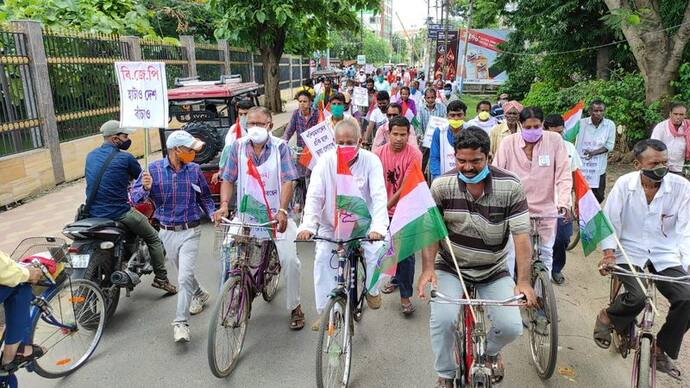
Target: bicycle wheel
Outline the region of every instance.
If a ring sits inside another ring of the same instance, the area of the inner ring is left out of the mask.
[[[357,260],[357,264],[355,276],[356,281],[352,291],[351,299],[354,303],[353,308],[353,318],[355,322],[360,322],[363,316],[364,304],[367,287],[366,267],[364,263],[364,259],[360,256]]]
[[[235,367],[241,351],[246,334],[248,323],[250,305],[251,301],[248,296],[248,291],[241,283],[240,277],[232,277],[226,281],[214,307],[214,313],[209,325],[209,334],[207,346],[208,363],[212,372],[218,378],[227,377]]]
[[[636,352],[636,364],[633,370],[633,376],[634,386],[637,388],[646,388],[653,387],[652,374],[652,363],[651,348],[652,346],[650,337],[641,337],[638,352]]]
[[[279,284],[281,268],[277,250],[274,242],[267,241],[261,251],[266,258],[267,262],[266,268],[264,271],[264,283],[262,289],[262,296],[265,301],[268,302],[272,301],[276,293]]]
[[[82,366],[94,352],[100,341],[106,321],[106,300],[100,289],[95,283],[82,279],[63,281],[45,300],[46,311],[36,315],[33,320],[32,331],[32,343],[45,347],[49,350],[44,356],[34,361],[34,368],[37,374],[45,378],[57,378],[65,376],[73,372]]]
[[[533,285],[537,298],[538,306],[528,311],[529,321],[529,337],[531,354],[539,377],[543,379],[547,379],[551,377],[556,366],[558,345],[558,320],[556,303],[556,299],[547,270],[538,270]]]
[[[317,388],[340,388],[347,387],[349,378],[352,352],[352,335],[351,326],[346,315],[346,298],[339,296],[331,299],[323,313],[319,333],[316,358],[316,382]]]

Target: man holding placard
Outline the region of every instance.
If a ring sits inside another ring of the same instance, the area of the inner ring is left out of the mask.
[[[426,89],[424,93],[424,104],[420,108],[418,112],[418,117],[421,125],[420,128],[423,132],[416,134],[420,137],[423,137],[422,150],[423,154],[422,169],[425,172],[429,159],[429,149],[431,145],[431,140],[434,131],[434,127],[429,128],[429,122],[431,117],[446,118],[447,112],[445,105],[439,102],[436,102],[436,91],[433,89]]]
[[[449,103],[447,107],[447,118],[449,123],[448,127],[442,128],[436,128],[433,134],[430,153],[430,171],[432,180],[454,169],[456,164],[454,146],[456,137],[463,128],[465,115],[467,107],[461,100],[454,100]]]

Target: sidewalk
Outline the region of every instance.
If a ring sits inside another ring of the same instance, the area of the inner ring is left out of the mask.
[[[64,226],[73,221],[78,206],[85,200],[85,182],[83,178],[79,180],[62,185],[50,192],[18,207],[0,213],[0,250],[8,254],[25,238],[40,236],[52,236],[64,238],[61,232]],[[285,112],[273,116],[274,128],[280,128],[288,123],[292,113],[297,107],[296,101],[292,100],[285,105]],[[160,159],[161,153],[150,154],[150,161]],[[143,164],[143,158],[139,162]]]

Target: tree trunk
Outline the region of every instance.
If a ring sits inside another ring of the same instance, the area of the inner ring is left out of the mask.
[[[673,95],[673,89],[671,83],[678,75],[678,65],[672,68],[669,68],[666,57],[662,55],[657,57],[648,57],[645,61],[645,71],[642,72],[645,82],[645,103],[648,105],[659,100],[665,96],[669,96]]]
[[[265,106],[274,113],[282,112],[282,102],[280,90],[280,77],[279,66],[281,54],[276,53],[271,49],[262,49],[261,54],[263,66],[263,74],[265,97]]]
[[[609,45],[605,47],[602,47],[597,50],[596,65],[596,78],[602,80],[608,80],[610,75],[609,67],[612,49]]]

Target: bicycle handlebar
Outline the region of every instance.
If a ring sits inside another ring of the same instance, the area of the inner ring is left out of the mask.
[[[224,217],[221,218],[222,221],[221,226],[229,226],[233,225],[237,226],[258,227],[265,227],[277,224],[279,222],[276,220],[274,220],[263,223],[255,224],[251,223],[235,222],[228,219]]]
[[[480,306],[522,306],[526,300],[525,295],[523,294],[516,295],[503,300],[475,299],[462,299],[450,297],[436,290],[432,289],[431,292],[431,302],[440,303],[465,305]]]
[[[48,270],[38,259],[34,258],[31,263],[36,268],[40,269],[43,275],[50,283],[54,285],[55,281],[52,276]]]
[[[365,236],[357,237],[352,238],[347,240],[342,240],[334,239],[322,236],[315,235],[309,240],[295,240],[295,242],[302,242],[323,241],[330,242],[338,245],[343,244],[347,244],[351,242],[358,241],[367,242],[384,241],[382,240],[377,240],[371,239]]]
[[[634,277],[637,276],[642,279],[646,279],[656,281],[660,281],[664,282],[675,283],[690,284],[690,275],[679,277],[672,277],[649,273],[641,271],[637,271],[637,275],[631,271],[617,265],[610,265],[605,268],[609,269],[611,274],[622,276]]]

